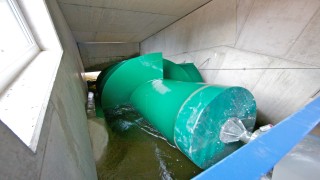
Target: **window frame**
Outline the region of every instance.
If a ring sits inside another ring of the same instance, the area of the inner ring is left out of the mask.
[[[12,65],[8,66],[5,70],[0,72],[0,83],[6,84],[0,91],[0,120],[27,146],[34,153],[36,153],[38,142],[50,96],[63,53],[62,47],[59,40],[58,36],[50,15],[45,1],[33,1],[32,3],[22,0],[7,0],[11,1],[20,14],[19,16],[29,28],[27,29],[32,36],[32,40],[36,46],[34,46],[17,58]]]
[[[19,6],[15,0],[6,0],[10,7],[17,21],[20,26],[23,33],[27,38],[31,45],[12,56],[8,60],[8,61],[12,61],[0,69],[0,77],[7,77],[5,78],[0,78],[0,95],[10,84],[21,72],[24,68],[30,61],[34,59],[35,56],[39,54],[41,50],[40,49],[36,42],[28,25],[19,7]]]

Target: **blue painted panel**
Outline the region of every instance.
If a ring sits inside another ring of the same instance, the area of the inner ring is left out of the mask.
[[[312,130],[320,121],[320,98],[318,98],[294,114],[279,123],[270,130],[253,141],[238,150],[218,163],[211,167],[194,178],[194,180],[218,179],[221,180],[225,179],[229,180],[240,179],[249,180],[254,179],[258,179],[272,169],[277,162],[284,156]]]

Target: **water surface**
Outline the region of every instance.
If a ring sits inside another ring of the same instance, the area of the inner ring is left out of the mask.
[[[168,143],[163,136],[142,118],[133,108],[128,105],[117,108],[111,111],[105,112],[105,115],[108,126],[109,139],[109,143],[103,156],[97,164],[97,170],[99,179],[189,179],[199,174],[202,170],[195,165],[183,154],[176,148]]]

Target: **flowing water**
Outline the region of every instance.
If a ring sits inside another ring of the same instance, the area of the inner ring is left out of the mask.
[[[109,142],[104,154],[97,164],[97,170],[99,179],[189,179],[199,174],[202,170],[195,165],[183,154],[176,148],[168,143],[163,136],[149,124],[130,106],[126,105],[117,108],[111,111],[105,112],[105,115],[108,126]]]

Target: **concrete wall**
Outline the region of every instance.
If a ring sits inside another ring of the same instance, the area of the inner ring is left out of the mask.
[[[50,12],[63,47],[64,52],[57,76],[49,102],[40,136],[36,154],[35,154],[8,129],[4,123],[0,122],[0,135],[1,139],[0,144],[0,179],[97,179],[95,166],[88,131],[87,119],[85,111],[86,93],[86,87],[83,82],[81,73],[84,71],[76,44],[56,2],[57,1],[47,1],[48,7]]]
[[[86,71],[100,71],[104,69],[110,65],[120,61],[128,59],[139,55],[139,43],[78,43],[78,45],[81,57],[84,67]]]
[[[178,63],[185,62],[194,62],[201,72],[206,81],[210,83],[245,87],[253,93],[256,99],[259,112],[258,120],[266,122],[277,123],[317,96],[319,96],[320,86],[320,17],[320,0],[240,0],[214,0],[154,35],[140,43],[140,53],[163,52],[165,57]]]

